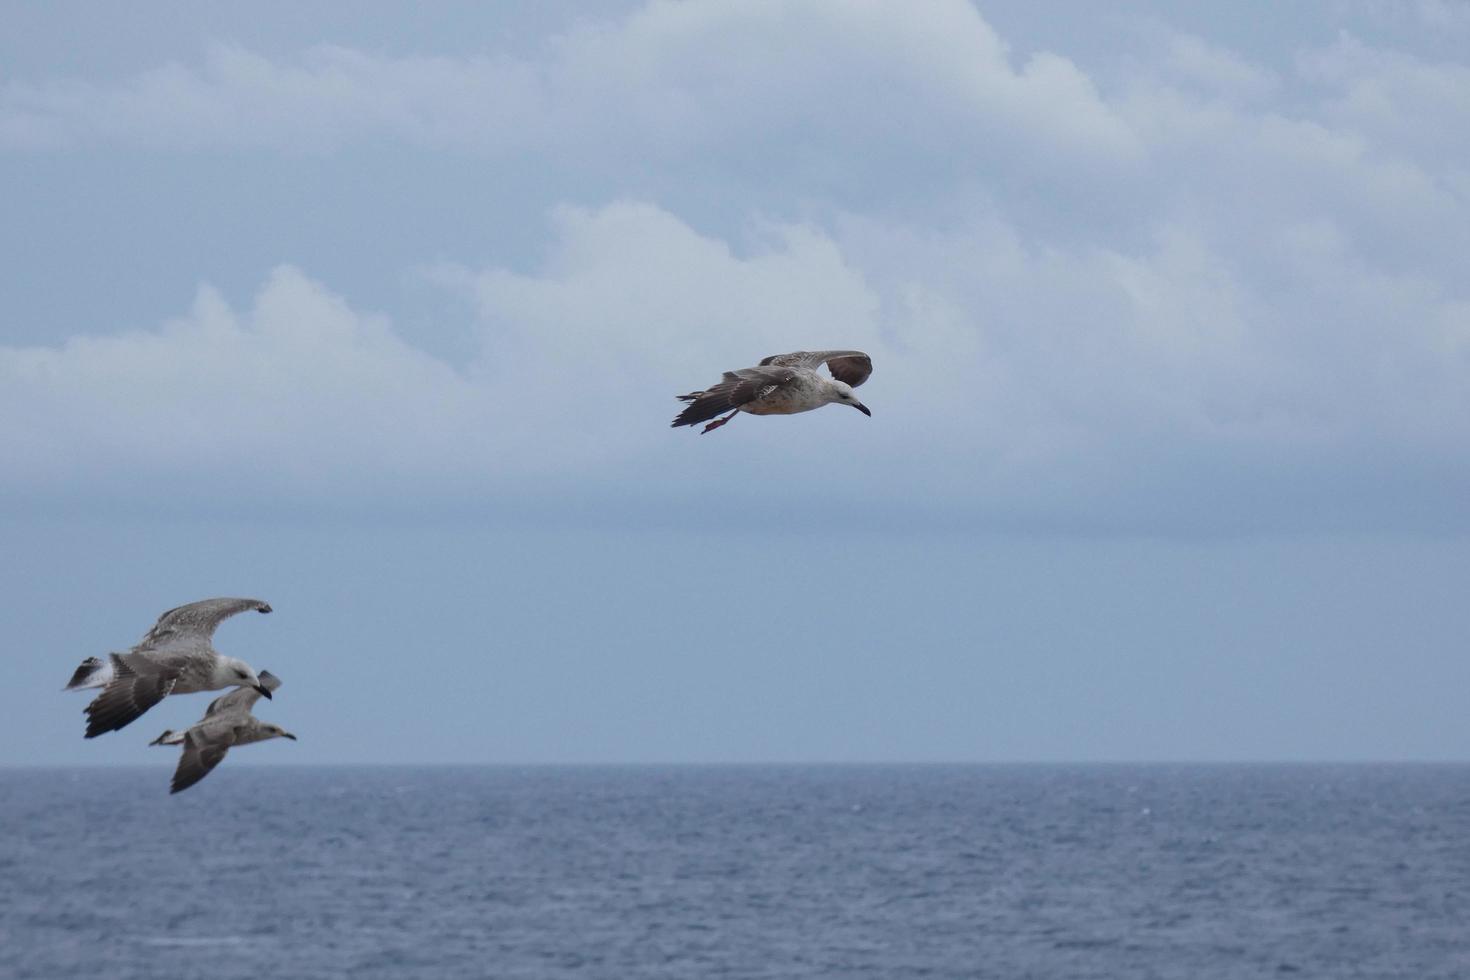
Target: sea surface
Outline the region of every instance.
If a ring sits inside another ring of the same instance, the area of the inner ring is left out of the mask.
[[[231,760],[191,791],[170,798],[163,769],[0,769],[0,976],[20,978],[704,978],[1406,978],[1470,978],[1470,766],[916,766],[401,768],[254,767]]]

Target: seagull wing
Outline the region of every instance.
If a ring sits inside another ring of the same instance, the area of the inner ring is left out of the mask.
[[[216,715],[234,712],[249,713],[261,696],[261,692],[253,687],[242,686],[214,699],[206,710],[204,718],[209,718]],[[262,670],[258,675],[261,686],[272,692],[282,686],[280,679],[268,671]]]
[[[725,373],[719,383],[705,390],[676,397],[690,403],[671,424],[675,427],[704,422],[728,411],[734,410],[767,394],[774,389],[791,382],[796,375],[792,367],[784,364],[747,368]]]
[[[822,351],[803,351],[769,356],[760,362],[761,366],[769,365],[788,366],[813,371],[825,362],[834,378],[854,388],[864,383],[872,372],[872,363],[869,355],[862,351],[848,350],[826,350]]]
[[[270,605],[259,599],[222,597],[204,600],[177,607],[162,614],[140,643],[139,647],[149,647],[189,640],[210,640],[217,626],[225,619],[244,611],[255,610],[265,614],[272,611]]]
[[[235,730],[233,726],[195,726],[185,734],[183,742],[184,747],[170,787],[171,794],[189,788],[202,779],[220,763],[235,740]]]
[[[123,728],[139,717],[169,694],[179,679],[181,670],[177,664],[161,663],[140,653],[110,654],[114,669],[113,678],[84,711],[88,717],[87,738]]]

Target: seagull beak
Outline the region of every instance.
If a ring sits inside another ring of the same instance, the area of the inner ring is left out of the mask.
[[[298,741],[297,736],[288,732],[282,732],[282,737],[284,737],[294,741]]]
[[[274,700],[270,689],[262,685],[256,685],[255,688],[260,694],[268,699]]]
[[[863,403],[857,403],[853,406],[865,415],[871,417],[872,413]]]

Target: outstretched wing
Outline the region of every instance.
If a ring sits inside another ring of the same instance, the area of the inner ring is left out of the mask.
[[[871,358],[865,352],[852,350],[825,350],[821,351],[803,351],[770,356],[760,361],[761,365],[782,365],[814,371],[825,362],[834,378],[855,388],[865,382],[872,372]]]
[[[734,410],[767,394],[774,389],[790,382],[796,375],[790,366],[778,365],[747,368],[724,373],[721,381],[708,389],[676,397],[690,403],[670,425],[675,427],[705,422],[725,412]]]
[[[143,638],[138,646],[155,646],[187,639],[210,640],[217,626],[225,619],[244,611],[255,610],[265,614],[272,611],[270,605],[259,599],[222,597],[199,601],[172,609],[162,614],[156,623]]]
[[[216,729],[202,731],[197,727],[188,731],[184,737],[182,754],[171,783],[170,793],[177,793],[192,786],[202,779],[220,763],[235,740],[233,727],[222,726]]]
[[[241,686],[213,700],[205,711],[205,719],[213,716],[233,712],[249,713],[261,696],[261,692],[253,687]],[[258,675],[261,687],[273,692],[281,686],[281,680],[267,670],[261,670]]]
[[[156,662],[141,654],[110,654],[114,670],[113,678],[85,710],[88,720],[86,738],[121,729],[135,720],[169,694],[177,682],[180,674],[178,667]]]

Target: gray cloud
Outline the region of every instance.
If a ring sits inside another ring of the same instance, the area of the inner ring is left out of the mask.
[[[760,443],[768,472],[814,493],[828,477],[808,457],[839,458],[846,488],[877,502],[903,496],[917,478],[952,506],[1007,510],[1034,503],[1036,486],[1053,484],[1051,508],[1108,522],[1118,499],[1214,478],[1224,463],[1246,487],[1349,480],[1361,495],[1386,454],[1457,472],[1466,432],[1467,308],[1411,283],[1352,276],[1329,241],[1313,243],[1324,280],[1292,301],[1328,314],[1306,326],[1187,229],[1166,229],[1144,253],[1026,250],[1002,226],[987,237],[928,237],[854,219],[835,238],[801,225],[764,228],[743,253],[651,205],[627,202],[592,211],[562,208],[553,218],[554,249],[538,272],[445,269],[438,276],[474,299],[481,347],[471,362],[454,366],[403,343],[383,318],[362,314],[293,269],[276,270],[245,314],[205,288],[191,313],[154,331],[75,340],[58,349],[0,349],[5,443],[13,485],[37,488],[110,477],[136,489],[201,481],[239,492],[326,498],[408,490],[428,498],[550,485],[632,486],[706,446],[667,431],[673,394],[801,338],[814,345],[851,344],[871,350],[880,365],[871,389],[880,424],[859,426],[839,415],[755,422],[723,434],[732,453]],[[682,484],[696,494],[718,472]]]
[[[699,493],[718,475],[681,466],[692,449],[665,429],[674,394],[759,355],[800,346],[864,346],[876,355],[871,427],[828,416],[730,427],[721,441],[816,495],[826,477],[809,459],[842,458],[844,490],[865,501],[891,501],[920,479],[952,506],[1012,512],[1042,506],[1054,519],[1103,523],[1167,499],[1185,524],[1205,525],[1231,499],[1310,512],[1314,497],[1347,495],[1342,510],[1363,525],[1389,521],[1417,491],[1429,524],[1459,520],[1442,488],[1464,486],[1470,383],[1470,299],[1459,265],[1470,243],[1463,113],[1465,67],[1373,48],[1349,36],[1271,67],[1192,35],[1175,34],[1117,83],[1104,86],[1056,52],[1016,56],[971,5],[650,3],[623,20],[576,24],[536,49],[465,58],[395,57],[321,46],[290,62],[220,45],[198,67],[166,66],[119,83],[9,81],[0,93],[0,140],[12,150],[105,143],[172,149],[243,146],[349,154],[386,140],[598,171],[603,184],[639,189],[574,204],[552,199],[539,263],[439,263],[430,278],[466,300],[470,355],[455,363],[417,348],[391,325],[293,268],[276,270],[243,312],[206,287],[189,314],[151,330],[109,334],[107,324],[58,346],[0,347],[0,445],[14,461],[9,485],[35,494],[101,480],[146,491],[154,474],[231,493],[327,500],[344,492],[472,495],[538,485],[632,487],[654,473],[672,493]]]
[[[515,152],[530,147],[574,150],[610,142],[626,153],[635,141],[643,155],[672,157],[742,142],[754,131],[820,145],[861,143],[878,150],[899,134],[916,149],[970,146],[1001,131],[1044,150],[1063,148],[1100,153],[1131,153],[1131,137],[1100,99],[1090,80],[1064,57],[1042,52],[1013,67],[1005,46],[974,9],[960,0],[928,0],[901,8],[869,2],[743,4],[730,0],[694,5],[654,0],[619,22],[578,21],[532,56],[505,54],[463,58],[381,56],[330,44],[312,48],[293,61],[277,61],[236,46],[212,44],[198,67],[172,63],[111,84],[74,80],[10,81],[0,91],[0,136],[14,148],[121,142],[189,149],[211,145],[265,145],[324,150],[381,135],[484,152]]]

